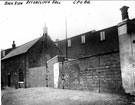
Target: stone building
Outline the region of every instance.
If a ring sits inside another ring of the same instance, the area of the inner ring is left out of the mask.
[[[16,46],[14,40],[13,43],[12,48],[10,48],[10,52],[8,49],[2,51],[2,80],[3,86],[7,86],[24,87],[31,87],[42,86],[46,86],[48,85],[46,81],[44,81],[48,79],[47,74],[47,66],[46,64],[47,60],[48,60],[53,57],[60,54],[60,50],[58,48],[47,34],[48,33],[44,32],[42,37],[40,37],[22,45],[17,47]]]
[[[101,92],[105,91],[114,92],[123,92],[123,90],[128,93],[131,93],[135,91],[135,37],[135,19],[129,19],[128,14],[128,7],[124,6],[120,9],[122,13],[122,21],[117,25],[104,29],[97,31],[92,31],[81,34],[74,37],[69,38],[65,40],[56,41],[55,43],[59,48],[62,51],[63,55],[73,59],[75,60],[73,60],[62,62],[56,63],[55,61],[54,68],[54,72],[60,72],[56,74],[54,74],[54,80],[52,83],[53,85],[56,78],[55,77],[59,77],[57,81],[57,87],[63,88],[62,87],[64,86],[64,88],[73,89],[79,89],[92,90]],[[64,84],[63,83],[64,80]]]

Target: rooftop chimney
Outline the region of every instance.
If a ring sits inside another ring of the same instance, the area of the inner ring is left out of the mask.
[[[122,16],[122,20],[129,19],[128,12],[128,8],[130,7],[126,6],[122,6],[124,7],[120,8]]]
[[[13,41],[12,48],[14,49],[16,46],[15,41]]]
[[[43,28],[43,39],[46,41],[48,33],[48,29],[45,23],[45,26]]]
[[[47,42],[48,33],[48,29],[45,23],[45,26],[43,28],[43,41],[45,46],[43,47],[47,48],[48,44],[47,46],[48,40]]]
[[[45,26],[43,28],[43,34],[47,34],[48,33],[48,29],[45,23]]]

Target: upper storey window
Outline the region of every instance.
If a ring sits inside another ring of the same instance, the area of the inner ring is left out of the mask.
[[[81,38],[81,42],[82,44],[86,43],[85,36],[86,35],[82,35]]]
[[[68,47],[71,47],[71,39],[68,39]]]
[[[5,55],[5,51],[3,49],[2,54],[3,58]]]
[[[106,40],[105,39],[105,32],[103,31],[101,32],[100,33],[100,41]]]

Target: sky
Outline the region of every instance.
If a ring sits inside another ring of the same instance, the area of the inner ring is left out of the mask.
[[[4,5],[4,1],[0,1],[0,49],[4,49],[11,48],[13,40],[15,41],[16,45],[17,46],[21,45],[36,38],[41,37],[43,33],[43,27],[46,25],[48,28],[48,33],[52,39],[52,40],[61,39],[59,40],[65,39],[66,27],[65,23],[68,22],[67,23],[67,34],[68,38],[74,36],[93,30],[93,29],[98,30],[110,27],[114,25],[116,25],[122,21],[121,16],[120,8],[125,5],[130,7],[128,11],[129,13],[129,18],[131,19],[135,18],[135,1],[131,0],[109,1],[96,1],[92,0],[90,4],[73,4],[73,1],[61,1],[61,4],[25,4],[25,0],[23,5]],[[65,17],[67,17],[67,21],[65,22]]]

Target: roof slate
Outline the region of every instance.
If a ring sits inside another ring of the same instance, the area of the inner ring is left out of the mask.
[[[5,56],[2,60],[4,60],[12,57],[15,56],[25,53],[37,42],[40,38],[36,38],[38,39],[35,39],[20,46],[18,46],[18,47],[14,49]]]

